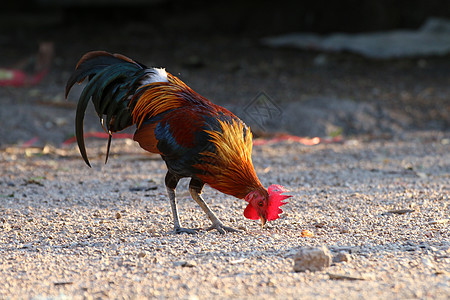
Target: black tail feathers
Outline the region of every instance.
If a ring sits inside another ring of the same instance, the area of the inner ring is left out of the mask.
[[[102,120],[102,125],[109,134],[119,131],[133,124],[133,120],[129,107],[129,103],[140,84],[142,77],[146,72],[145,66],[119,54],[112,54],[102,51],[94,51],[86,54],[82,57],[77,65],[76,69],[68,81],[66,87],[66,98],[74,84],[83,82],[87,77],[89,81],[82,92],[79,99],[76,112],[76,132],[77,142],[82,156],[87,165],[90,166],[85,147],[83,124],[86,108],[91,98],[99,118]],[[110,140],[109,139],[107,153],[109,153]]]

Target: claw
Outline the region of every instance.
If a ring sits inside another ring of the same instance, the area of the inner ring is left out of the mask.
[[[216,223],[218,224],[214,224],[207,228],[206,230],[209,231],[216,229],[220,234],[225,234],[227,232],[239,232],[241,231],[230,227],[228,227],[226,226],[221,223]]]

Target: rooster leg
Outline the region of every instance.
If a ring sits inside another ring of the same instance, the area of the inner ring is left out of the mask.
[[[179,178],[175,175],[169,172],[167,172],[165,179],[166,188],[168,193],[170,203],[172,211],[173,216],[174,228],[174,233],[179,234],[179,233],[183,233],[196,234],[198,229],[190,229],[184,228],[180,226],[180,222],[178,214],[176,199],[176,195],[175,190],[179,180]]]
[[[199,205],[206,214],[213,224],[207,230],[211,230],[215,229],[219,231],[219,233],[223,234],[226,232],[238,232],[240,231],[230,227],[225,226],[216,216],[211,210],[201,196],[201,194],[204,184],[201,180],[192,178],[190,182],[189,189],[190,193],[192,197]]]

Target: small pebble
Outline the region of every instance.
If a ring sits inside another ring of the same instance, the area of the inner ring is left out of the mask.
[[[350,231],[350,229],[346,226],[341,226],[339,230],[340,233],[349,233]]]
[[[347,262],[351,261],[351,255],[345,252],[340,252],[333,256],[332,262],[334,263]]]
[[[195,267],[197,266],[196,262],[192,261],[176,261],[178,262],[174,262],[174,266],[188,267],[189,268]]]
[[[315,227],[319,228],[323,228],[327,223],[323,221],[319,222],[317,222],[313,224]]]

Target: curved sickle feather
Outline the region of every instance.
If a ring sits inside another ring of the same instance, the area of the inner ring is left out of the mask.
[[[111,133],[109,133],[107,145],[107,148],[105,160],[105,164],[107,163],[109,155],[111,143],[112,136]]]
[[[90,163],[87,156],[85,144],[84,139],[84,133],[83,124],[85,112],[90,98],[92,94],[89,84],[83,91],[78,102],[77,106],[75,122],[75,127],[77,143],[81,154],[86,164],[91,167]]]
[[[104,71],[97,74],[92,78],[84,89],[79,99],[77,106],[75,121],[76,137],[78,146],[81,154],[86,164],[91,167],[90,163],[87,156],[84,139],[84,132],[83,125],[85,113],[88,104],[90,99],[96,91],[96,84],[99,79],[103,75]]]

